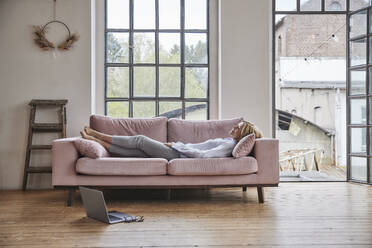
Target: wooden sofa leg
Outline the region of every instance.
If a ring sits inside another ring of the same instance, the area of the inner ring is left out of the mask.
[[[73,197],[75,192],[75,188],[69,188],[68,191],[68,195],[66,203],[66,204],[69,208],[72,204]]]
[[[245,186],[243,186],[242,189],[243,192],[246,192],[247,191],[247,187]]]
[[[263,187],[259,186],[257,186],[257,190],[259,203],[264,203],[264,192]]]
[[[168,189],[167,190],[167,201],[170,201],[171,199],[171,195],[172,193],[170,188]]]

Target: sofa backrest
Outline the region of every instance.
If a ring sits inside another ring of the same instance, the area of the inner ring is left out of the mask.
[[[229,133],[233,126],[239,123],[243,118],[234,118],[236,119],[218,120],[196,121],[187,120],[173,119],[168,120],[168,142],[175,142],[180,141],[186,143],[199,143],[208,140],[208,139],[229,137]]]
[[[167,142],[167,117],[143,118],[113,118],[105,116],[97,115],[91,115],[90,120],[90,127],[100,132],[112,135],[122,135],[126,136],[139,135],[144,135],[153,139],[157,140],[161,142]]]

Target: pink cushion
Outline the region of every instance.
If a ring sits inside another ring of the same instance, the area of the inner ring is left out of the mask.
[[[102,175],[117,176],[119,175],[134,176],[166,175],[166,166],[168,161],[166,159],[158,158],[106,158],[94,159],[86,158],[82,158],[77,161],[76,166],[76,171],[79,173],[89,175]]]
[[[174,119],[170,119],[168,122],[168,142],[175,142],[180,141],[184,143],[197,143],[205,141],[209,139],[230,137],[229,133],[234,125],[238,124],[243,118],[234,118],[236,119],[220,120],[197,121]]]
[[[210,158],[206,159],[198,158],[176,159],[169,161],[167,173],[170,175],[189,176],[197,176],[206,175],[210,176],[223,175],[236,175],[251,174],[257,172],[257,160],[253,157],[242,157],[237,159],[231,158]]]
[[[140,135],[144,135],[151,138],[161,142],[167,142],[167,117],[145,118],[141,119],[129,118],[113,118],[105,116],[97,115],[92,115],[90,118],[90,127],[98,131],[111,135],[122,135],[127,136]]]
[[[250,154],[254,146],[255,142],[255,134],[250,134],[244,137],[237,143],[232,152],[233,157],[237,158],[246,156]]]
[[[81,138],[79,138],[73,141],[76,148],[79,152],[82,155],[93,159],[105,157],[110,157],[109,153],[108,152],[102,145],[95,141],[85,139]]]

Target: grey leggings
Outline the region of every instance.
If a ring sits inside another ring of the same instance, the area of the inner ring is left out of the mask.
[[[109,152],[123,157],[141,157],[164,158],[170,160],[175,158],[179,158],[180,156],[179,152],[169,147],[158,141],[152,139],[148,137],[141,135],[134,136],[113,136],[112,141],[110,145]]]

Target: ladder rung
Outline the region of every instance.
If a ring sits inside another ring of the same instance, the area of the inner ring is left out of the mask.
[[[63,99],[59,100],[42,100],[36,99],[38,100],[33,100],[28,104],[31,106],[42,106],[40,105],[49,106],[57,106],[66,105],[68,101],[68,100]]]
[[[52,167],[30,167],[26,169],[27,173],[51,173],[52,171]]]
[[[62,124],[58,123],[35,123],[31,125],[33,126],[32,127],[33,131],[44,132],[61,132],[63,127]]]
[[[52,145],[31,145],[30,149],[33,150],[48,150],[52,148]]]

